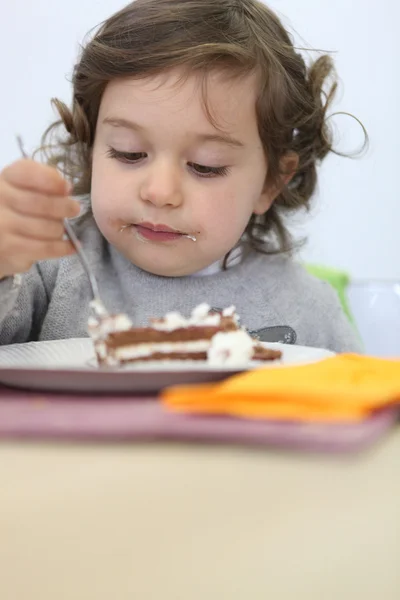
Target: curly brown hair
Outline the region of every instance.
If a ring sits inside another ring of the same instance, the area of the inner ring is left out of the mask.
[[[73,192],[77,195],[90,193],[91,179],[91,154],[102,95],[108,83],[117,77],[147,77],[179,66],[186,74],[198,73],[205,76],[219,68],[238,77],[254,72],[258,75],[259,88],[256,108],[259,132],[268,161],[268,182],[278,186],[280,192],[270,209],[262,216],[252,215],[245,232],[254,247],[260,248],[267,237],[276,239],[275,250],[289,251],[292,239],[285,225],[285,216],[301,207],[308,208],[317,180],[316,166],[332,149],[332,137],[327,121],[327,110],[338,87],[331,57],[323,55],[307,67],[301,54],[296,51],[288,34],[278,18],[266,5],[256,0],[136,0],[105,21],[83,49],[73,74],[73,100],[71,109],[57,99],[52,100],[61,118],[45,131],[41,147],[47,163],[57,167],[73,184]],[[298,167],[290,183],[282,186],[281,158],[292,152],[298,155]]]

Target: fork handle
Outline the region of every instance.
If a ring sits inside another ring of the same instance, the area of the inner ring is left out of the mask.
[[[85,254],[82,250],[81,244],[68,220],[64,218],[64,228],[67,235],[71,242],[75,248],[84,267],[89,280],[94,300],[100,298],[99,291],[96,279],[93,275]]]

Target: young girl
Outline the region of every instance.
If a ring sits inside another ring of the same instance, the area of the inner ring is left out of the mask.
[[[308,69],[276,16],[258,0],[137,0],[106,21],[85,48],[74,71],[72,108],[54,100],[61,118],[43,136],[49,166],[23,159],[4,169],[0,177],[0,340],[1,344],[86,336],[90,296],[89,282],[69,242],[63,239],[63,218],[70,218],[98,279],[101,293],[109,312],[126,312],[136,326],[145,325],[149,319],[175,309],[186,315],[202,301],[217,309],[235,304],[243,325],[264,339],[322,347],[338,351],[357,351],[357,339],[341,309],[335,293],[329,286],[309,276],[289,255],[291,240],[284,223],[286,215],[308,205],[316,184],[316,165],[332,150],[326,115],[336,84],[323,94],[323,86],[333,70],[330,58],[322,56]],[[48,139],[62,127],[61,135]]]

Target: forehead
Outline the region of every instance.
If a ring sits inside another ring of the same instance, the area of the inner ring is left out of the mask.
[[[201,127],[233,133],[251,134],[257,131],[256,107],[257,91],[257,78],[252,74],[240,77],[229,77],[217,71],[204,75],[185,75],[180,71],[174,70],[162,74],[141,78],[132,77],[114,80],[108,84],[103,96],[100,109],[100,118],[114,117],[139,120],[145,124],[155,125],[169,120],[197,128]]]

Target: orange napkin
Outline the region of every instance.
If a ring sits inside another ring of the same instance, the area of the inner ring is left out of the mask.
[[[174,411],[190,413],[222,414],[253,419],[276,419],[307,421],[357,421],[363,419],[374,410],[400,403],[400,360],[388,360],[352,354],[341,354],[316,363],[305,365],[255,369],[229,378],[221,383],[171,387],[163,391],[161,398],[164,404]]]

